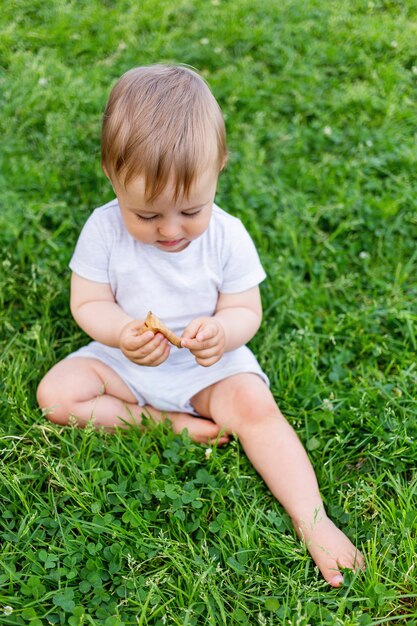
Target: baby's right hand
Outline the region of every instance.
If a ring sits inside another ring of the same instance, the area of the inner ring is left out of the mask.
[[[167,339],[160,333],[155,334],[151,331],[141,332],[142,323],[135,320],[123,327],[119,340],[120,349],[128,359],[137,364],[147,366],[157,366],[164,362],[168,357],[170,352],[170,345]]]

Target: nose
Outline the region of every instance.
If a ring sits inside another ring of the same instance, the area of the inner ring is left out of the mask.
[[[162,237],[167,240],[175,240],[180,238],[181,231],[181,227],[179,223],[178,223],[176,219],[170,218],[172,219],[164,219],[162,223],[159,226],[159,232]]]

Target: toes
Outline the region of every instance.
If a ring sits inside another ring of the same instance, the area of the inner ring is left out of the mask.
[[[364,558],[360,551],[356,550],[350,554],[344,555],[337,560],[338,564],[340,568],[350,569],[355,572],[362,570],[364,570],[365,566],[364,562]]]
[[[357,571],[364,571],[366,567],[365,565],[365,561],[364,557],[360,551],[356,551],[354,558],[354,570]]]
[[[340,557],[334,562],[332,564],[321,570],[324,578],[333,587],[340,587],[344,581],[343,575],[340,570],[341,569],[351,570],[357,574],[365,569],[364,559],[362,554],[358,551],[351,554],[346,554]]]
[[[325,580],[333,587],[340,587],[344,581],[343,576],[339,569],[338,564],[336,560],[332,560],[323,565],[319,565],[319,568]]]
[[[177,418],[174,423],[174,432],[182,432],[182,430],[187,429],[188,433],[192,440],[198,443],[204,443],[222,445],[229,442],[229,437],[223,433],[220,437],[220,429],[218,425],[208,420],[190,416],[181,416],[181,419]]]
[[[340,574],[333,575],[331,579],[329,580],[325,577],[327,581],[332,587],[336,587],[336,588],[340,587],[343,583],[344,582],[343,575],[339,573]]]
[[[196,431],[203,439],[202,441],[211,445],[222,445],[229,442],[229,437],[226,433],[221,433],[220,427],[216,424],[207,420],[197,418],[193,418],[197,422],[198,419],[198,426],[196,423]]]
[[[216,441],[216,439],[219,435],[220,430],[218,426],[214,423],[210,422],[206,420],[201,420],[198,418],[194,418],[196,421],[195,425],[196,429],[196,432],[203,436],[207,442]]]
[[[230,439],[229,436],[225,435],[222,435],[221,437],[213,439],[210,439],[209,442],[211,445],[215,445],[216,444],[219,446],[225,445],[225,444],[229,443]]]

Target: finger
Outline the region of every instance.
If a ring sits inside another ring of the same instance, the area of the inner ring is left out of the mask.
[[[190,339],[182,340],[182,346],[188,348],[192,352],[206,350],[214,349],[216,345],[217,347],[218,342],[217,338],[212,338],[201,340],[198,337],[194,339]]]
[[[144,333],[138,333],[133,330],[130,334],[125,337],[123,341],[124,345],[127,349],[131,351],[135,351],[141,348],[154,339],[154,334],[151,330]]]
[[[170,353],[171,347],[169,344],[166,344],[161,352],[157,351],[154,352],[149,358],[147,365],[152,367],[157,366],[163,363],[168,357]]]
[[[143,357],[150,353],[158,344],[159,346],[159,341],[156,341],[155,334],[146,332],[144,335],[139,335],[133,339],[125,343],[125,346],[132,357]]]
[[[158,348],[162,345],[166,345],[168,343],[168,339],[161,333],[157,332],[154,336],[152,340],[146,345],[150,352]]]
[[[186,338],[182,338],[181,341],[181,346],[185,348],[187,348],[191,351],[196,350],[200,350],[201,346],[200,342],[196,339]]]
[[[183,333],[181,337],[182,341],[183,340],[195,339],[196,336],[203,327],[203,321],[201,318],[197,318],[193,320],[192,320],[186,328]]]
[[[196,357],[196,360],[198,364],[204,367],[208,367],[216,363],[221,358],[220,356],[216,354],[215,356],[208,358],[202,358]]]
[[[162,338],[158,338],[156,343],[152,345],[152,349],[150,353],[149,351],[148,358],[151,362],[152,361],[159,358],[166,350],[167,346],[169,349],[170,345],[167,339],[163,336],[160,337]]]
[[[145,366],[152,367],[159,365],[165,361],[168,357],[170,353],[170,346],[168,343],[161,346],[161,347],[155,350],[151,353],[143,357],[140,357],[133,359],[137,364]]]
[[[200,347],[206,348],[213,345],[213,340],[218,336],[219,330],[217,325],[209,322],[201,321],[199,325],[195,330],[195,335],[190,337],[186,336],[184,331],[182,343],[182,346],[191,349],[195,348]],[[189,343],[193,340],[193,344]]]
[[[218,327],[217,325],[212,323],[208,323],[200,328],[196,335],[196,339],[199,341],[203,341],[211,339],[215,337],[218,333]]]
[[[219,346],[218,347],[217,345],[207,349],[202,349],[192,350],[191,352],[196,358],[203,359],[208,359],[216,356],[220,353]]]
[[[133,359],[137,362],[141,361],[141,362],[153,360],[159,356],[164,350],[168,343],[167,339],[160,333],[156,334],[158,335],[152,336],[151,340],[144,345],[138,349],[132,351],[132,355]]]

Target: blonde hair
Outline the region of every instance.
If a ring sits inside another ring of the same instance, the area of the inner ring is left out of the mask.
[[[145,180],[145,199],[151,203],[165,188],[173,174],[175,183],[174,194],[176,200],[180,194],[188,195],[192,185],[205,168],[216,166],[218,173],[224,167],[227,157],[225,126],[220,108],[205,81],[195,72],[183,66],[153,65],[134,68],[121,77],[111,91],[103,117],[102,136],[102,165],[112,181],[116,179],[126,185],[134,176],[143,176]]]

